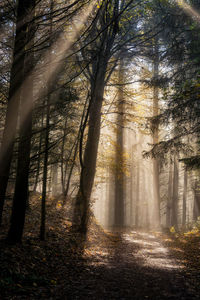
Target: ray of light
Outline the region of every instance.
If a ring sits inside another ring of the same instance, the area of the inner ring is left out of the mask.
[[[194,8],[193,9],[191,5],[187,4],[185,0],[176,0],[177,3],[179,7],[180,7],[190,16],[194,18],[196,18],[194,19],[200,23],[200,15]]]
[[[61,64],[66,55],[67,51],[70,51],[71,48],[77,40],[85,25],[90,15],[96,6],[96,1],[92,0],[85,9],[80,11],[82,12],[78,15],[75,15],[71,22],[71,26],[74,30],[68,35],[63,31],[58,38],[46,52],[42,59],[43,62],[41,67],[38,72],[38,65],[36,65],[30,73],[25,79],[19,88],[23,89],[26,94],[26,109],[22,113],[21,119],[25,123],[26,119],[29,117],[33,107],[32,103],[29,100],[29,96],[31,91],[29,91],[29,86],[30,78],[37,78],[38,75],[42,76],[45,80],[45,87],[43,80],[37,80],[37,89],[34,93],[34,99],[40,99],[47,92],[47,88],[50,83],[59,71],[62,66]],[[11,133],[6,144],[2,149],[1,157],[1,161],[5,160],[7,155],[7,150],[15,137]],[[19,89],[16,93],[9,101],[13,101],[17,93],[19,93]],[[11,115],[16,112],[11,111]],[[11,128],[13,127],[10,123],[9,127]],[[12,122],[12,120],[9,121]]]

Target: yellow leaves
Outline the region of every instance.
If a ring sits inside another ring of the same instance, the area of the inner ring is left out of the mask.
[[[183,6],[183,0],[177,0],[177,4],[180,6]]]
[[[195,226],[192,230],[185,233],[184,232],[184,236],[196,235],[200,235],[199,229],[196,227]]]
[[[97,1],[96,7],[99,9],[101,6],[103,2],[103,0],[98,0],[100,1]]]
[[[59,201],[56,206],[56,208],[61,208],[62,207],[62,203]]]
[[[170,229],[171,234],[172,233],[175,233],[176,232],[174,227],[173,225]]]

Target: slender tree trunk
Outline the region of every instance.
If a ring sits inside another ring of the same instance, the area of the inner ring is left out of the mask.
[[[184,181],[183,196],[183,203],[182,218],[182,225],[185,226],[186,224],[186,210],[187,194],[187,185],[188,179],[187,175],[187,171],[185,168],[184,173]]]
[[[179,176],[178,165],[178,158],[176,154],[174,156],[174,164],[173,181],[173,188],[172,205],[172,225],[176,227],[177,227],[178,223],[178,180]]]
[[[72,152],[73,154],[73,158],[72,163],[70,168],[67,180],[66,188],[64,190],[64,196],[63,205],[65,205],[67,200],[69,191],[70,183],[73,172],[74,167],[75,165],[75,161],[77,156],[80,139],[82,144],[82,133],[84,133],[87,121],[87,113],[90,111],[88,110],[87,110],[87,106],[88,98],[87,98],[84,106],[84,110],[83,111],[81,120],[77,137],[77,139],[74,143],[71,149],[68,159],[69,160],[72,154]],[[65,177],[64,182],[66,179],[66,171],[65,173]],[[80,149],[80,156],[82,155]],[[73,152],[73,148],[74,149],[74,154]],[[86,114],[86,110],[87,112]],[[86,116],[86,120],[85,118]],[[74,148],[75,147],[75,150]]]
[[[195,222],[200,215],[200,185],[196,180],[195,184],[194,193],[194,199],[193,214],[193,220],[195,220]]]
[[[123,171],[124,159],[123,153],[124,149],[124,96],[123,87],[118,88],[118,100],[117,107],[118,111],[117,118],[117,128],[116,147],[115,166],[116,164],[115,171],[115,204],[114,225],[118,227],[123,227],[124,225],[124,184],[125,186],[124,179],[124,175]],[[119,72],[119,82],[122,83],[124,82],[124,66],[122,58],[120,61]]]
[[[2,220],[2,215],[9,175],[15,138],[17,126],[19,104],[20,100],[20,88],[23,82],[23,68],[24,66],[25,52],[26,34],[28,26],[27,17],[27,12],[32,5],[31,1],[25,0],[19,0],[17,8],[17,16],[16,33],[14,47],[13,62],[11,70],[10,85],[8,101],[5,124],[0,152],[0,225]]]
[[[64,196],[65,190],[65,176],[66,168],[64,168],[64,164],[65,166],[66,164],[64,157],[64,152],[66,137],[67,124],[67,120],[65,120],[63,134],[62,144],[61,151],[61,176],[62,192]]]
[[[36,192],[37,187],[39,179],[40,171],[41,155],[42,144],[43,136],[43,130],[41,130],[40,135],[39,141],[38,152],[38,156],[37,165],[35,179],[33,191]],[[41,128],[43,129],[44,123],[44,114],[42,110]]]
[[[148,196],[147,198],[148,192],[148,186],[146,178],[145,169],[145,165],[143,165],[143,173],[142,171],[143,184],[144,188],[143,189],[143,204],[144,218],[144,222],[143,227],[146,229],[150,228],[149,227],[149,221],[148,204]]]
[[[50,102],[49,95],[46,102],[46,122],[45,141],[45,150],[44,154],[43,171],[42,191],[41,212],[41,219],[40,234],[40,238],[41,240],[45,240],[46,222],[46,198],[47,184],[48,166],[48,157],[49,139],[49,128],[50,110],[50,105],[49,100]]]
[[[96,80],[95,84],[92,88],[91,103],[89,114],[88,135],[84,154],[83,165],[81,170],[80,183],[80,188],[76,200],[74,215],[74,224],[78,226],[78,231],[85,233],[87,232],[87,226],[89,214],[89,203],[92,191],[96,169],[96,164],[98,149],[99,139],[100,135],[101,117],[101,112],[103,97],[104,89],[105,67],[103,70],[98,72],[98,76]]]
[[[52,89],[52,82],[53,78],[52,77],[50,81],[48,84],[48,95],[46,101],[46,120],[45,141],[45,149],[44,153],[43,172],[42,192],[41,211],[41,217],[40,234],[40,238],[41,240],[45,240],[46,226],[46,202],[47,184],[48,166],[49,146],[49,134],[50,114],[50,101]],[[49,37],[51,41],[53,26],[52,20],[53,6],[53,0],[51,0],[50,7],[50,26]],[[52,55],[51,52],[51,43],[50,41],[49,48],[50,46],[49,55],[49,65],[51,62]]]
[[[107,224],[108,228],[110,228],[114,226],[114,210],[113,212],[114,206],[114,187],[113,172],[109,166],[108,171],[108,178],[107,195]]]
[[[140,164],[141,163],[137,162],[137,171],[136,186],[136,198],[135,213],[135,224],[136,230],[139,226],[139,213],[140,197]]]
[[[172,198],[172,192],[173,182],[173,178],[172,163],[170,162],[169,170],[168,187],[168,192],[166,208],[166,227],[170,227],[171,225],[171,214]]]
[[[56,163],[52,165],[52,196],[56,196],[58,192],[57,185],[58,187],[58,163]]]
[[[158,39],[156,36],[155,41],[154,52],[153,73],[153,77],[155,81],[153,89],[153,116],[157,116],[159,112],[159,92],[156,81],[158,79],[159,71],[159,55],[158,51],[159,51],[158,43]],[[159,159],[154,157],[153,162],[153,185],[154,191],[155,211],[155,221],[157,226],[160,226],[160,199],[159,178]],[[153,144],[157,144],[159,140],[159,130],[158,125],[154,128],[153,137]]]
[[[134,216],[133,211],[134,213],[133,209],[134,205],[133,207],[133,199],[134,201],[133,194],[133,172],[134,174],[133,169],[134,165],[133,164],[133,146],[131,149],[131,167],[130,182],[130,226],[132,227],[134,222],[133,220]]]
[[[73,171],[75,164],[75,162],[78,150],[78,140],[75,146],[74,152],[73,159],[69,172],[67,180],[66,188],[64,192],[64,198],[63,205],[67,204],[66,203],[66,199],[67,201],[69,191],[70,183]]]

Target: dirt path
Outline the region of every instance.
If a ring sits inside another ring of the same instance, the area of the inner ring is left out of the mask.
[[[99,300],[134,299],[138,300],[153,299],[168,299],[185,300],[200,299],[200,239],[199,235],[192,237],[179,237],[166,235],[159,233],[136,232],[112,233],[106,234],[95,225],[90,233],[84,256],[78,255],[69,239],[71,233],[59,224],[57,229],[49,232],[47,242],[42,242],[36,239],[24,239],[23,244],[11,247],[1,244],[0,259],[0,300],[21,300],[25,299],[32,300],[42,299],[51,300],[74,300],[78,299]]]
[[[128,232],[130,233],[118,234],[116,235],[114,243],[113,242],[93,253],[92,249],[86,252],[86,258],[79,265],[74,266],[74,272],[71,277],[63,279],[63,281],[54,291],[51,299],[61,299],[61,293],[65,295],[65,299],[145,299],[200,299],[196,287],[196,283],[192,284],[189,270],[186,270],[181,260],[177,257],[175,258],[170,251],[164,244],[163,240],[155,234],[140,232]]]

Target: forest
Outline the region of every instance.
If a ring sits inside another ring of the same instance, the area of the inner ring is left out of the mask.
[[[1,0],[0,5],[0,299],[87,299],[91,300],[116,299],[199,299],[200,295],[200,136],[200,74],[200,0]]]

